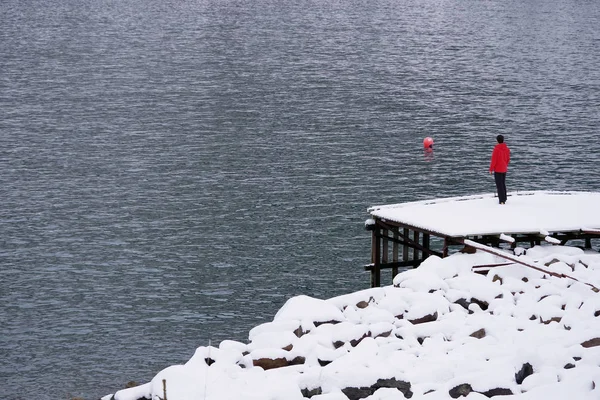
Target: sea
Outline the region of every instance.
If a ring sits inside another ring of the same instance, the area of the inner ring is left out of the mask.
[[[0,398],[7,400],[97,399],[123,388],[130,381],[145,383],[167,366],[185,363],[199,346],[218,346],[223,339],[247,342],[250,328],[270,321],[288,299],[301,294],[324,299],[370,287],[370,278],[363,265],[370,263],[370,233],[364,229],[368,206],[496,191],[487,167],[497,134],[502,134],[513,155],[506,181],[509,190],[600,190],[600,1],[589,0],[1,0],[0,5]],[[432,154],[422,151],[425,137],[435,140]]]

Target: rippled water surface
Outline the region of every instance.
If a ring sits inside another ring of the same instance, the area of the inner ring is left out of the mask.
[[[509,189],[600,190],[600,3],[593,0],[465,0],[283,1],[203,0],[3,0],[0,5],[0,397],[4,399],[67,399],[78,395],[90,400],[122,388],[129,379],[144,382],[169,365],[187,361],[197,347],[227,339],[246,341],[249,328],[270,320],[288,297],[301,294],[325,298],[368,287],[370,278],[361,266],[369,262],[370,238],[363,225],[369,205],[494,191],[487,167],[496,134],[504,134],[514,156],[508,178]],[[423,156],[421,142],[426,135],[436,139],[434,157]]]

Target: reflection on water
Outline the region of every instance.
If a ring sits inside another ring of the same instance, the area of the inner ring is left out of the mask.
[[[430,162],[434,160],[434,153],[433,148],[427,148],[423,150],[424,158],[425,162]]]

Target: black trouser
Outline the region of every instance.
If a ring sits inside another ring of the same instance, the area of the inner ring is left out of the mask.
[[[505,203],[507,199],[506,182],[505,184],[506,178],[506,173],[503,173],[495,172],[494,175],[499,201],[499,203]]]

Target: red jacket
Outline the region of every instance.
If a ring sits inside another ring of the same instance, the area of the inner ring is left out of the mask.
[[[490,166],[489,171],[492,172],[506,173],[510,159],[510,150],[505,143],[500,143],[495,146],[492,154]]]

